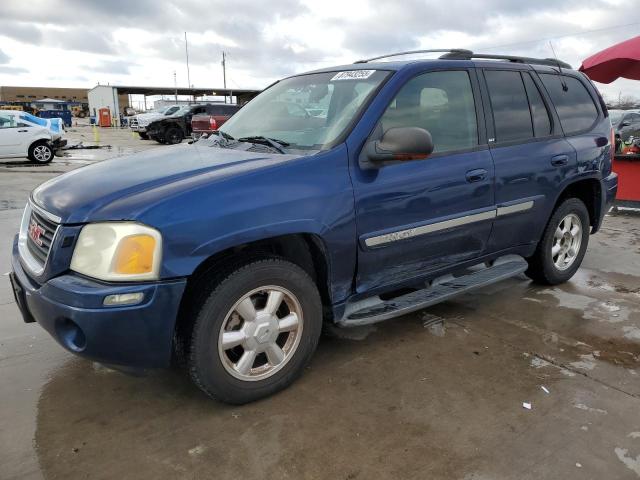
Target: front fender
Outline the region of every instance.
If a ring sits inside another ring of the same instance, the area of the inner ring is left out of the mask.
[[[354,199],[347,163],[346,149],[343,145],[326,152],[304,158],[293,159],[264,168],[199,186],[163,201],[145,212],[136,220],[157,227],[163,235],[163,263],[161,273],[162,278],[188,277],[207,259],[230,248],[279,236],[294,234],[311,234],[323,240],[330,266],[332,297],[338,301],[349,293],[355,270],[356,259]]]

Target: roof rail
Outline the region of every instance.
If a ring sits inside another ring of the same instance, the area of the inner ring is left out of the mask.
[[[459,49],[427,49],[425,50],[420,50],[406,51],[388,54],[361,60],[354,62],[356,64],[362,63],[366,63],[384,58],[414,54],[425,53],[437,53],[460,54],[462,55],[467,54],[472,54],[471,50]]]
[[[568,69],[572,69],[571,65],[565,62],[556,59],[550,58],[541,59],[537,58],[507,55],[482,54],[476,53],[466,49],[427,49],[423,50],[418,50],[398,52],[360,60],[353,63],[366,63],[385,58],[414,54],[429,53],[444,53],[438,58],[442,59],[461,60],[483,59],[504,60],[515,63],[542,65]]]
[[[543,65],[568,69],[572,69],[571,65],[565,62],[552,58],[547,58],[543,59],[528,57],[505,55],[484,54],[474,53],[470,51],[451,51],[439,57],[441,59],[456,59],[460,60],[483,59],[505,60],[510,62],[526,64]]]

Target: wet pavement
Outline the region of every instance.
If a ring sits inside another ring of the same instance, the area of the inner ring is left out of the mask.
[[[247,406],[232,407],[209,400],[178,370],[156,372],[141,378],[115,372],[64,352],[38,325],[21,323],[6,280],[0,285],[0,479],[148,478],[153,479],[198,478],[366,479],[381,478],[486,480],[507,479],[640,479],[640,214],[608,215],[602,232],[592,237],[583,266],[571,282],[552,288],[536,286],[521,276],[414,314],[368,328],[335,332],[322,338],[317,354],[304,376],[285,392]],[[0,241],[0,274],[9,271],[9,247],[30,188],[74,165],[53,164],[45,170],[23,167],[0,170]]]

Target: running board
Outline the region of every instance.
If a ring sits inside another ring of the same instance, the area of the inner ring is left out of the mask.
[[[479,288],[487,286],[522,273],[529,267],[524,257],[510,256],[504,259],[497,260],[491,265],[459,277],[449,277],[440,283],[435,282],[429,287],[385,301],[376,297],[362,301],[348,307],[343,318],[337,322],[339,326],[344,327],[360,326],[375,323],[417,311]]]

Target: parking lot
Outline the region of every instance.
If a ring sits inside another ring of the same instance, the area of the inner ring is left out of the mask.
[[[366,328],[327,331],[306,374],[287,391],[244,407],[234,407],[210,401],[179,371],[150,372],[145,378],[125,375],[68,354],[36,324],[24,324],[13,301],[6,273],[0,287],[0,479],[44,478],[313,478],[342,479],[399,478],[487,480],[492,479],[632,479],[640,476],[640,215],[627,212],[608,215],[601,233],[592,237],[583,266],[570,282],[553,288],[538,287],[522,276],[405,317]],[[30,190],[47,179],[94,162],[150,148],[167,148],[131,135],[128,130],[100,130],[100,149],[74,150],[48,165],[34,166],[18,161],[0,163],[0,272],[9,272],[11,243]],[[94,130],[86,124],[69,130],[68,141],[94,145]]]

